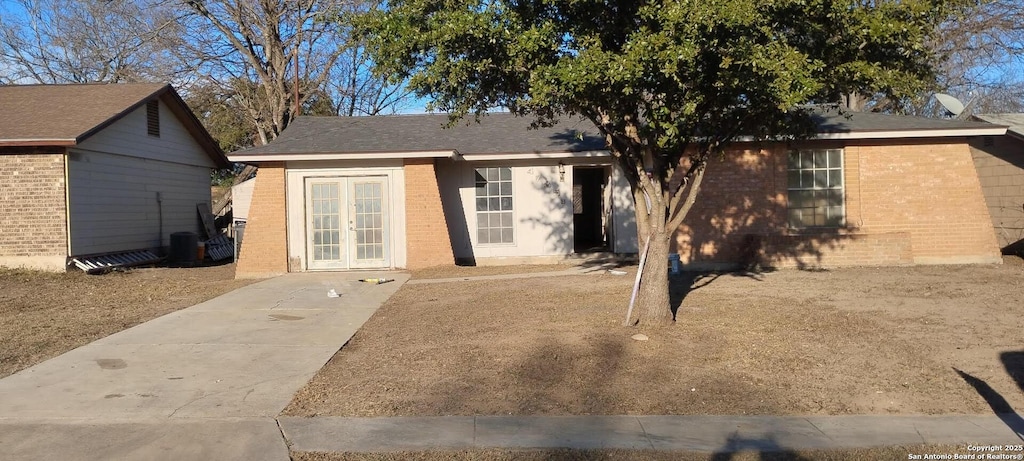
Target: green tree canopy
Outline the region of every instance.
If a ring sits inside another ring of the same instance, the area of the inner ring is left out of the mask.
[[[631,183],[636,209],[640,247],[650,238],[650,259],[665,261],[671,237],[696,199],[707,160],[737,137],[805,137],[812,129],[808,104],[835,103],[848,95],[880,94],[893,101],[903,100],[934,82],[934,57],[926,44],[937,25],[958,6],[945,0],[702,0],[654,1],[587,0],[392,0],[384,10],[368,13],[359,23],[379,72],[397,80],[407,79],[414,93],[431,99],[433,108],[451,113],[453,119],[502,107],[521,115],[535,116],[539,125],[552,123],[565,114],[579,114],[592,121]],[[647,266],[639,300],[642,323],[657,324],[670,322],[665,263]]]

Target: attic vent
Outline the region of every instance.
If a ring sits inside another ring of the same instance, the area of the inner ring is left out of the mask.
[[[147,102],[146,108],[147,120],[147,131],[150,136],[160,137],[159,103],[157,99]]]

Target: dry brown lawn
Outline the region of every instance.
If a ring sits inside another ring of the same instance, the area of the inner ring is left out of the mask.
[[[0,339],[0,378],[72,349],[154,318],[199,303],[249,284],[254,280],[234,280],[234,264],[218,266],[191,268],[144,268],[98,275],[88,275],[82,272],[52,273],[21,270],[0,269]]]
[[[830,450],[812,450],[769,452],[705,453],[670,451],[640,450],[581,450],[559,449],[511,450],[498,449],[478,450],[379,453],[326,453],[292,452],[292,458],[296,461],[575,461],[596,460],[619,461],[801,461],[805,460],[832,461],[858,460],[865,461],[883,461],[906,460],[910,454],[918,455],[935,454],[969,454],[965,446],[931,445],[917,445],[860,449]]]
[[[622,327],[635,267],[625,277],[604,274],[510,280],[407,284],[379,310],[294,399],[284,414],[299,416],[678,414],[982,414],[1005,408],[1024,410],[1024,268],[1017,259],[1001,265],[841,269],[817,272],[785,270],[753,277],[731,274],[698,277],[680,307],[677,325],[662,330]],[[634,333],[647,333],[649,342],[629,339]],[[677,289],[691,283],[684,277],[675,281]]]
[[[579,267],[573,264],[564,264],[507,265],[485,266],[440,266],[408,271],[413,279],[441,279],[482,276],[548,272],[555,272],[568,270]]]

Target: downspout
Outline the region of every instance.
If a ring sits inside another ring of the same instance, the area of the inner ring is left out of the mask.
[[[71,152],[69,148],[65,148],[63,154],[64,197],[65,204],[65,219],[66,259],[72,257],[71,238],[71,215],[70,193],[69,170],[69,159]]]
[[[158,248],[163,252],[163,238],[164,232],[163,221],[162,194],[159,190],[156,193],[156,200],[158,208]]]

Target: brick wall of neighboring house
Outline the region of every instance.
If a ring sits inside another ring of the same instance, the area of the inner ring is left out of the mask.
[[[999,246],[1007,253],[1024,254],[1024,141],[1012,135],[972,138],[971,149],[973,159],[980,181]]]
[[[454,257],[446,220],[442,205],[433,159],[406,159],[404,166],[405,185],[407,268],[414,269],[442,265],[450,265],[454,263]]]
[[[896,145],[880,141],[821,146],[844,148],[844,166],[846,227],[835,230],[791,230],[787,222],[787,147],[766,145],[735,152],[710,162],[700,197],[675,239],[675,247],[684,262],[697,266],[706,265],[759,264],[777,267],[813,267],[826,266],[996,262],[1000,260],[992,228],[965,140],[909,141]]]
[[[0,264],[61,270],[67,254],[67,220],[65,190],[64,157],[62,153],[49,154],[0,154],[0,235]]]
[[[256,176],[246,228],[236,268],[236,278],[255,278],[279,275],[288,272],[287,257],[285,174],[285,165],[279,161],[260,165]]]

